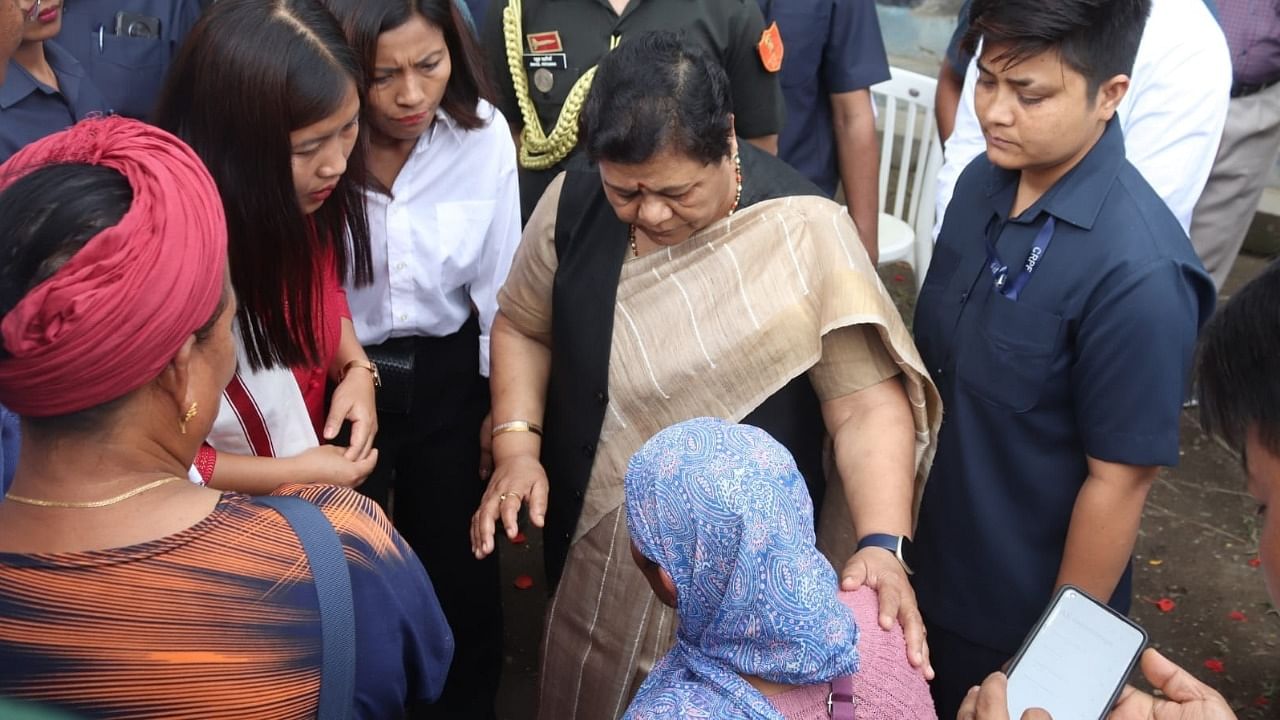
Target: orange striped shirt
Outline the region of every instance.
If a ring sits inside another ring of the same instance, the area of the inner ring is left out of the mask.
[[[242,495],[227,493],[208,517],[185,531],[148,543],[113,550],[37,555],[0,554],[0,696],[36,701],[96,718],[248,718],[274,720],[314,717],[317,707],[320,661],[320,633],[317,599],[308,564],[298,539],[282,516]],[[398,717],[410,700],[434,699],[440,692],[452,653],[452,637],[421,563],[373,502],[353,491],[329,486],[303,485],[283,487],[276,494],[298,495],[318,505],[339,532],[351,572],[357,630],[357,717]]]

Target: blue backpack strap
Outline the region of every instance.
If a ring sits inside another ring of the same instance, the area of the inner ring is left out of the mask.
[[[354,606],[350,573],[339,536],[323,512],[315,505],[301,498],[285,496],[262,496],[253,500],[277,511],[287,520],[300,541],[311,568],[318,597],[322,640],[322,665],[317,720],[347,720],[351,717],[354,703],[356,652]]]

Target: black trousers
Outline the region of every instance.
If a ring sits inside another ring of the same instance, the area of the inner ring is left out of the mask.
[[[970,688],[981,683],[990,674],[1001,669],[1004,664],[1012,659],[1013,653],[999,651],[970,641],[925,619],[930,658],[937,677],[929,684],[939,718],[951,719],[956,717],[961,703]]]
[[[471,552],[469,523],[486,485],[479,477],[479,430],[490,405],[488,383],[478,372],[478,325],[473,317],[457,334],[439,338],[418,338],[416,351],[413,411],[408,415],[380,414],[376,442],[380,455],[377,468],[360,490],[389,510],[396,527],[424,564],[455,638],[455,652],[443,694],[437,703],[410,709],[412,718],[495,718],[494,705],[502,667],[503,629],[497,555],[478,562]]]

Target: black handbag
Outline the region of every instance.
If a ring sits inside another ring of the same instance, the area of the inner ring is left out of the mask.
[[[381,379],[381,385],[376,394],[376,406],[379,413],[387,413],[409,415],[412,411],[415,392],[415,363],[418,337],[403,337],[390,339],[378,345],[364,347],[370,361],[377,365]]]

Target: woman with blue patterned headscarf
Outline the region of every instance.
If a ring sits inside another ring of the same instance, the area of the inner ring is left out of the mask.
[[[679,621],[674,648],[653,668],[628,710],[626,718],[768,718],[814,717],[804,706],[807,698],[826,716],[827,682],[859,671],[860,658],[867,671],[855,675],[854,692],[861,717],[934,717],[926,682],[907,662],[900,627],[888,632],[878,629],[875,591],[839,592],[836,573],[815,547],[811,499],[789,452],[761,429],[705,417],[674,425],[654,436],[631,459],[625,478],[627,521],[634,558],[662,601],[677,608]],[[869,637],[862,638],[852,609],[861,615]]]

